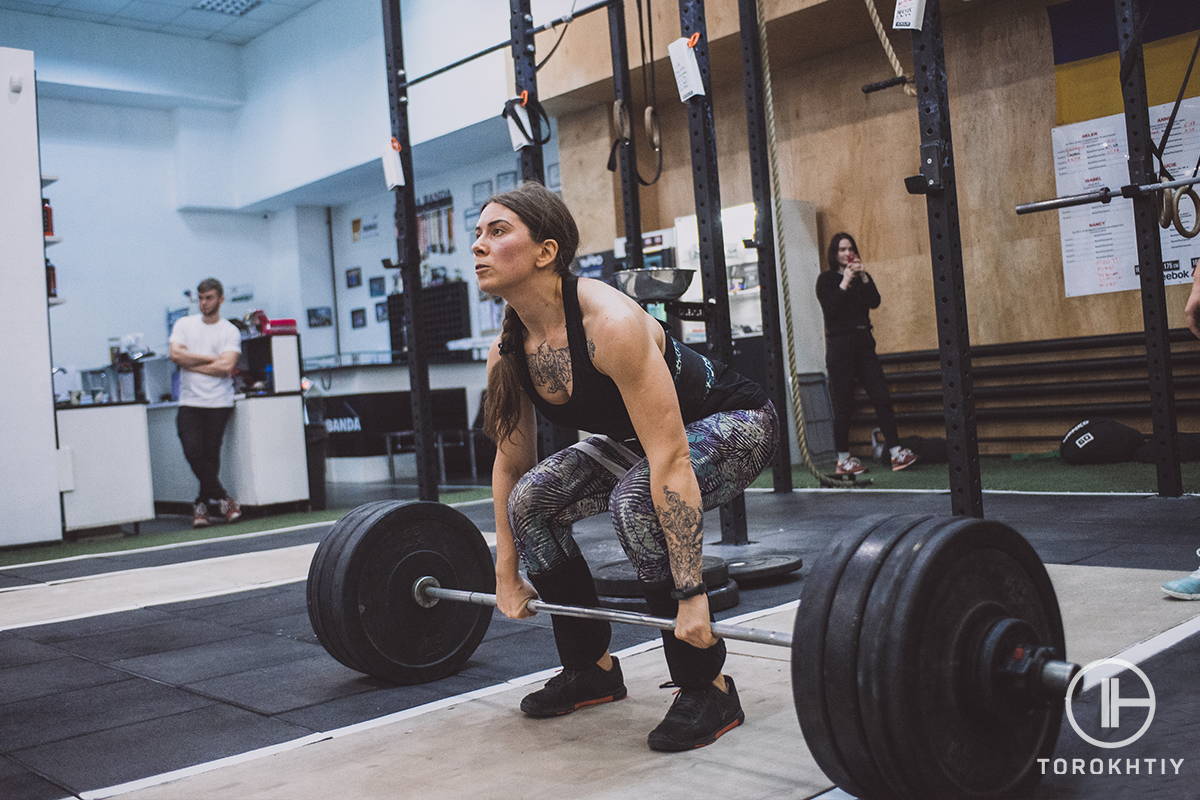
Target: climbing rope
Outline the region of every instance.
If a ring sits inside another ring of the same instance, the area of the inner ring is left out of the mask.
[[[897,78],[902,78],[906,77],[875,6],[874,0],[865,0],[867,9],[880,42]],[[917,97],[917,91],[910,81],[903,84],[903,89],[906,95],[913,97]]]
[[[812,476],[817,479],[821,486],[830,487],[869,483],[869,479],[856,481],[852,475],[848,480],[822,473],[813,462],[807,440],[806,423],[796,365],[796,357],[793,330],[793,317],[788,272],[786,264],[786,249],[779,222],[782,218],[782,207],[776,143],[776,132],[772,84],[766,26],[761,0],[756,0],[758,15],[758,32],[762,61],[765,112],[767,132],[767,149],[774,217],[776,224],[774,228],[778,258],[777,270],[780,279],[786,334],[787,365],[792,406],[796,424],[796,438],[803,464]]]

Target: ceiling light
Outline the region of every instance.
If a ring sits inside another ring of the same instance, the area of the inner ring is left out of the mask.
[[[261,4],[261,0],[203,0],[192,7],[197,10],[208,11],[239,17],[243,16],[248,12]]]

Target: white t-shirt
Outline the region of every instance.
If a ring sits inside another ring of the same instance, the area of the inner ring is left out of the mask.
[[[227,352],[241,353],[241,336],[237,328],[225,318],[211,324],[205,323],[199,313],[178,319],[175,323],[169,339],[170,343],[182,345],[192,354],[217,356]],[[181,368],[179,405],[185,406],[211,408],[230,407],[234,406],[234,385],[231,377],[220,378]]]

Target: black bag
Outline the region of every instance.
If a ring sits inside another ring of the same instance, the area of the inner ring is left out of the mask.
[[[1070,429],[1063,438],[1060,447],[1060,455],[1065,462],[1076,465],[1116,463],[1130,461],[1144,440],[1144,436],[1131,427],[1109,419],[1093,419],[1082,421]]]

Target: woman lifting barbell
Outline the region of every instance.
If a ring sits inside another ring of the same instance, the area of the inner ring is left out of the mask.
[[[678,343],[634,301],[601,281],[576,278],[569,270],[579,239],[576,223],[561,198],[537,183],[525,183],[516,190],[493,196],[481,211],[472,248],[480,290],[507,300],[502,333],[489,351],[485,430],[498,444],[491,483],[496,511],[497,607],[510,618],[531,616],[525,602],[535,596],[554,603],[596,606],[597,596],[590,571],[571,534],[571,523],[609,509],[620,543],[636,569],[652,614],[676,619],[675,632],[663,632],[664,653],[677,696],[662,723],[647,738],[652,750],[679,751],[707,745],[744,719],[733,679],[722,673],[726,645],[713,637],[706,588],[702,581],[702,510],[717,507],[738,495],[774,456],[780,424],[773,406],[758,385]],[[607,621],[556,616],[551,619],[563,670],[520,703],[527,715],[547,718],[626,696],[618,659],[609,655],[610,626]],[[534,408],[552,422],[593,435],[537,463]]]

